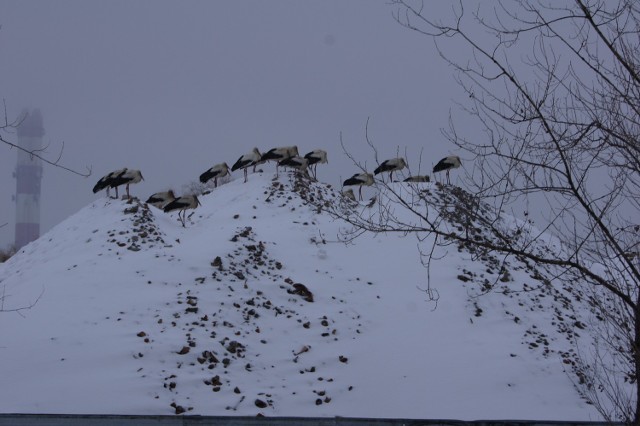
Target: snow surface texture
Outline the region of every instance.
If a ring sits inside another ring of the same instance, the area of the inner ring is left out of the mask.
[[[0,412],[34,413],[164,414],[376,417],[478,419],[601,420],[597,414],[576,392],[570,371],[572,340],[559,326],[558,316],[569,316],[578,321],[575,299],[568,310],[553,292],[492,291],[542,286],[533,270],[514,262],[506,272],[490,259],[461,248],[442,249],[431,269],[431,285],[439,294],[437,305],[426,298],[426,275],[414,237],[395,234],[365,234],[348,244],[337,242],[346,225],[308,204],[310,195],[330,203],[344,203],[338,192],[321,183],[302,182],[282,172],[278,181],[269,174],[253,174],[245,185],[239,178],[200,198],[203,206],[192,212],[184,229],[173,214],[165,214],[136,200],[101,199],[86,207],[0,265],[0,291],[4,313],[0,313]],[[354,211],[367,211],[366,203],[352,203]],[[434,184],[421,184],[428,190],[446,191]]]

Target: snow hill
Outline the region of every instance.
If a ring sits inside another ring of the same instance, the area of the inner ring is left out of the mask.
[[[477,419],[600,420],[598,414],[576,393],[571,372],[573,327],[562,327],[563,321],[580,322],[580,302],[567,291],[540,284],[545,280],[535,269],[511,259],[507,270],[496,259],[459,248],[442,249],[430,270],[431,286],[439,297],[436,304],[425,293],[427,282],[418,247],[430,244],[402,234],[365,234],[347,244],[338,241],[349,226],[314,207],[308,200],[319,197],[326,203],[349,205],[329,186],[282,174],[278,180],[266,173],[250,175],[248,184],[239,179],[221,186],[201,198],[202,206],[193,212],[183,229],[175,214],[168,215],[135,199],[127,201],[104,198],[92,203],[25,248],[0,267],[0,291],[3,311],[0,315],[0,412],[8,413],[57,413],[324,416]],[[450,196],[453,188],[422,184],[436,199]],[[369,212],[364,203],[351,203],[352,212]]]

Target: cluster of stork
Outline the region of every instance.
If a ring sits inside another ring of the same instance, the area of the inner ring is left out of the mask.
[[[323,150],[314,150],[300,158],[297,146],[288,147],[274,148],[262,155],[256,147],[249,153],[241,156],[230,169],[226,162],[215,165],[200,175],[199,179],[201,183],[206,183],[213,179],[215,188],[219,178],[229,175],[230,171],[243,170],[246,184],[248,169],[252,166],[254,172],[257,165],[270,161],[277,161],[276,172],[280,166],[291,168],[307,174],[310,172],[315,179],[317,164],[327,163],[327,153]],[[146,202],[166,212],[178,211],[178,216],[183,226],[185,225],[187,209],[195,209],[200,203],[195,194],[176,197],[173,190],[152,194]],[[137,183],[144,180],[140,171],[124,168],[110,173],[101,178],[93,188],[93,194],[106,189],[108,197],[110,188],[115,188],[117,199],[119,186],[126,185],[127,198],[130,198],[129,185]]]
[[[269,161],[277,161],[276,172],[280,166],[292,168],[304,173],[311,171],[311,175],[316,179],[316,169],[318,164],[328,163],[326,151],[318,149],[308,153],[303,157],[299,156],[297,145],[285,147],[274,148],[263,154],[255,147],[251,152],[240,157],[231,168],[231,172],[241,169],[244,171],[244,182],[247,182],[247,172],[248,168],[253,167],[254,172],[257,165]],[[225,176],[229,174],[229,167],[226,162],[215,165],[200,176],[200,182],[205,183],[214,178],[214,186],[217,187],[217,178]]]
[[[311,176],[315,179],[317,164],[328,163],[326,151],[318,149],[310,152],[303,156],[299,156],[297,145],[285,147],[274,148],[263,154],[256,148],[239,158],[230,169],[226,162],[215,165],[200,175],[199,179],[201,183],[207,183],[213,179],[215,188],[219,177],[224,177],[237,170],[243,170],[245,184],[247,181],[248,169],[252,167],[254,172],[257,165],[270,161],[276,161],[276,174],[279,167],[287,167]],[[176,197],[172,190],[152,194],[146,202],[166,212],[178,211],[179,220],[185,227],[186,209],[195,209],[200,203],[195,194]],[[144,180],[140,171],[124,168],[110,173],[101,178],[93,188],[94,194],[106,188],[108,197],[110,188],[115,188],[117,199],[119,186],[126,185],[127,198],[130,198],[129,185],[137,183]],[[393,180],[393,172],[404,169],[407,165],[403,158],[394,158],[383,162],[374,171],[375,175],[386,172],[390,172],[390,180]],[[372,186],[375,178],[369,173],[365,172],[356,174],[344,181],[343,186],[360,186],[359,195],[362,200],[362,186]],[[460,167],[461,163],[458,156],[450,156],[441,160],[433,169],[433,173],[447,171],[447,180],[449,183],[449,170]],[[430,182],[429,176],[419,176],[406,177],[405,182]],[[348,190],[342,193],[351,198],[356,199],[352,190]]]
[[[390,181],[393,181],[393,172],[403,170],[407,165],[403,158],[394,158],[382,162],[374,171],[374,175],[386,172],[390,173]],[[362,186],[371,186],[374,182],[374,176],[367,172],[355,174],[350,178],[343,182],[343,186],[359,186],[359,199],[362,200]],[[450,183],[449,173],[451,169],[457,168],[461,166],[461,159],[457,156],[448,156],[439,161],[433,168],[433,173],[446,171],[447,183]],[[430,182],[430,177],[427,175],[414,175],[406,178],[403,182]],[[352,190],[348,190],[342,193],[355,200],[355,196]]]
[[[146,202],[167,212],[176,210],[180,210],[179,217],[184,226],[185,219],[181,214],[188,208],[195,208],[200,204],[196,195],[189,195],[176,198],[172,190],[164,192],[160,192],[152,195]],[[130,198],[129,189],[129,185],[138,183],[144,179],[140,171],[131,169],[124,168],[112,172],[102,177],[96,184],[93,189],[93,194],[105,189],[109,197],[109,189],[114,188],[116,192],[116,198],[118,198],[118,187],[122,185],[126,185],[127,198]]]

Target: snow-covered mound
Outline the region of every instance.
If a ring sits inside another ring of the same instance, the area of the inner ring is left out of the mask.
[[[490,257],[452,246],[430,269],[430,288],[438,293],[437,304],[426,296],[427,275],[417,247],[429,243],[401,233],[365,234],[346,244],[340,242],[349,226],[318,209],[319,201],[367,213],[366,203],[349,205],[330,187],[281,175],[279,180],[255,173],[245,185],[240,178],[200,198],[203,206],[192,212],[184,228],[176,218],[137,201],[101,199],[84,208],[0,266],[0,291],[4,313],[0,313],[0,408],[1,412],[46,413],[161,414],[390,417],[414,418],[598,420],[596,412],[579,397],[565,368],[570,364],[571,342],[556,325],[565,312],[552,292],[488,291],[541,286],[544,280],[523,264],[493,265]],[[426,184],[435,193],[444,189]]]

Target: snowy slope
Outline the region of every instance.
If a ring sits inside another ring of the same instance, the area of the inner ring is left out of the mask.
[[[437,304],[426,300],[426,272],[420,261],[416,237],[393,234],[364,235],[347,245],[337,242],[345,224],[309,206],[290,174],[273,181],[271,174],[254,174],[245,185],[239,178],[204,196],[184,229],[175,217],[136,201],[101,199],[84,208],[0,266],[0,290],[4,296],[0,324],[0,412],[32,413],[200,414],[205,415],[334,416],[422,418],[599,420],[599,416],[579,397],[566,370],[571,344],[558,328],[556,301],[543,293],[491,291],[484,293],[480,286],[486,275],[499,274],[467,251],[448,249],[431,269],[431,285],[440,295]],[[499,285],[520,288],[536,284],[536,278],[530,269],[512,264],[509,277]],[[340,197],[324,184],[314,183],[310,190],[337,204]]]

